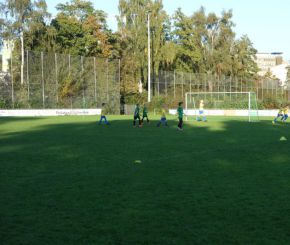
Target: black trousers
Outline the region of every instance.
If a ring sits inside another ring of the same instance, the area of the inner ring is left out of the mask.
[[[142,119],[142,124],[145,117],[147,119],[147,123],[149,123],[149,119],[147,115],[145,116],[143,116]]]
[[[183,125],[183,120],[184,119],[180,118],[179,119],[179,120],[178,126],[181,130]]]
[[[134,115],[134,119],[133,124],[135,127],[136,123],[137,118],[139,121],[139,125],[141,125],[141,119],[139,115]]]

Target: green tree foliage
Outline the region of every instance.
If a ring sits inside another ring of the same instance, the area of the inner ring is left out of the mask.
[[[39,24],[45,20],[43,19],[49,15],[46,10],[46,4],[45,0],[38,0],[34,1],[28,0],[6,0],[1,5],[1,9],[6,17],[6,21],[4,21],[5,28],[2,28],[2,36],[8,39],[15,40],[16,42],[16,47],[19,43],[21,54],[21,84],[23,84],[23,74],[24,62],[25,34],[30,32],[35,32],[39,31]],[[26,36],[31,36],[30,34]]]
[[[155,1],[147,0],[132,0],[128,1],[124,0],[120,0],[119,5],[118,25],[123,49],[122,54],[122,75],[123,93],[138,93],[138,84],[140,80],[143,85],[147,83],[148,44],[148,15],[150,15],[150,41],[152,62],[153,82],[154,85],[155,73],[156,75],[163,64],[171,64],[173,61],[172,55],[170,56],[164,46],[167,45],[167,40],[169,21],[169,17],[163,9],[162,1],[160,0]]]
[[[108,40],[106,20],[106,14],[102,11],[94,9],[92,2],[79,0],[73,0],[69,3],[57,5],[58,14],[55,19],[52,20],[52,25],[56,31],[56,50],[72,54],[91,56],[97,55],[105,57],[110,57],[111,46]]]
[[[104,11],[95,9],[93,3],[89,0],[71,0],[57,5],[57,16],[51,20],[44,0],[5,0],[1,5],[0,21],[1,25],[1,36],[17,39],[16,47],[23,52],[22,46],[27,50],[50,51],[85,56],[98,56],[106,58],[121,58],[121,91],[124,96],[138,94],[140,80],[145,89],[147,85],[148,41],[147,31],[148,19],[150,14],[150,29],[151,65],[153,88],[155,79],[160,70],[173,70],[207,74],[213,76],[219,80],[226,76],[241,80],[250,80],[256,78],[258,69],[254,59],[256,51],[247,35],[236,39],[234,31],[233,14],[231,10],[221,12],[221,14],[209,13],[202,7],[188,16],[178,9],[171,18],[164,10],[162,0],[119,0],[118,31],[113,33],[107,26],[107,16]],[[67,77],[64,87],[67,92],[64,91],[64,96],[76,92],[75,86],[77,82]]]

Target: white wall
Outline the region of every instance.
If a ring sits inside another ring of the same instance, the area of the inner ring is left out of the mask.
[[[214,116],[248,116],[248,110],[204,110],[205,115]],[[264,116],[276,116],[278,112],[278,110],[258,110],[258,115],[263,117]],[[184,113],[187,115],[194,115],[198,114],[198,110],[184,110]],[[169,114],[173,115],[177,114],[176,109],[170,109],[169,112]]]
[[[2,116],[7,117],[12,116],[10,117],[15,117],[19,116],[22,117],[29,116],[27,117],[42,116],[58,116],[77,115],[100,115],[101,113],[101,109],[40,109],[36,110],[33,109],[29,110],[0,110],[0,117]]]

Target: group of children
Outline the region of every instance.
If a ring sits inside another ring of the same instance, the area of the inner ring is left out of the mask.
[[[137,126],[142,127],[144,119],[146,118],[148,124],[150,121],[148,115],[148,110],[146,104],[143,107],[142,113],[142,117],[141,119],[140,113],[141,109],[139,104],[136,104],[134,112],[133,126],[136,127],[136,122],[138,119],[139,125]],[[178,117],[178,125],[177,129],[179,130],[183,130],[183,118],[184,114],[183,107],[183,102],[179,102],[178,105],[177,111]],[[106,114],[106,104],[102,103],[101,117],[98,124],[102,124],[103,120],[106,125],[110,125],[111,124],[107,121]],[[160,120],[157,124],[157,127],[160,127],[162,125],[168,126],[167,120],[166,117],[166,112],[164,108],[161,111],[161,116]],[[197,117],[197,121],[206,121],[206,117],[205,117],[203,109],[204,105],[203,100],[200,101],[199,113],[199,117]]]
[[[281,117],[281,120],[284,124],[285,122],[286,121],[288,117],[288,113],[289,109],[288,104],[287,106],[281,107],[279,110],[277,115],[272,122],[274,124],[276,124],[278,119]]]
[[[141,119],[140,112],[141,109],[139,104],[138,105],[137,103],[134,111],[134,115],[133,126],[136,127],[136,122],[138,119],[139,123],[139,127],[142,127],[144,119],[146,118],[148,124],[150,121],[148,115],[148,110],[146,104],[143,107],[142,113],[142,117]],[[288,106],[281,107],[279,110],[277,115],[271,123],[276,124],[278,119],[281,117],[281,121],[284,123],[287,120],[288,116],[289,107]],[[184,114],[183,107],[183,102],[179,102],[177,110],[178,118],[178,130],[183,130],[183,118]],[[203,100],[201,100],[199,106],[199,114],[196,118],[197,121],[202,121],[206,122],[206,118],[204,112],[204,104]],[[106,125],[110,125],[110,124],[107,120],[106,115],[105,117],[106,113],[105,103],[102,103],[101,117],[98,124],[102,124],[103,120]],[[165,109],[163,108],[161,112],[161,118],[159,122],[157,123],[157,127],[159,127],[162,125],[168,126]]]
[[[139,123],[139,127],[142,127],[144,119],[146,118],[147,119],[147,123],[150,123],[150,121],[148,117],[148,110],[145,104],[143,107],[142,115],[142,119],[141,120],[140,113],[140,105],[138,104],[137,103],[134,111],[134,115],[133,126],[136,127],[136,122],[138,118]],[[160,120],[157,125],[158,128],[161,124],[165,124],[163,125],[168,126],[167,122],[165,109],[162,109],[161,119]]]

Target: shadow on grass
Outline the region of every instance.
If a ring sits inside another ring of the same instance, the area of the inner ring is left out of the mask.
[[[45,118],[41,117],[1,117],[0,115],[0,125],[6,124],[9,123],[22,122],[26,122],[40,120]]]
[[[141,128],[132,128],[132,121],[127,116],[120,120],[116,117],[112,117],[112,125],[97,125],[95,117],[63,117],[37,121],[30,130],[23,130],[22,119],[9,119],[9,125],[5,125],[6,129],[10,129],[10,124],[14,131],[8,135],[0,134],[0,218],[0,240],[6,244],[156,244],[288,244],[290,240],[290,207],[290,171],[289,141],[279,141],[281,136],[290,139],[289,125],[272,126],[270,120],[254,124],[233,120],[218,120],[205,123],[190,122],[186,123],[182,132],[176,130],[177,121],[169,120],[169,127],[157,128],[155,120]]]

